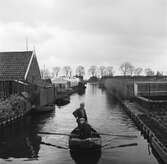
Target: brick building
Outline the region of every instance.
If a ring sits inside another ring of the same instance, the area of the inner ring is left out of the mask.
[[[33,86],[37,85],[38,81],[42,80],[41,79],[40,71],[36,56],[34,52],[32,51],[19,51],[17,52],[0,52],[0,97],[7,97],[12,94],[14,93],[18,93],[24,91],[26,91],[31,92]]]

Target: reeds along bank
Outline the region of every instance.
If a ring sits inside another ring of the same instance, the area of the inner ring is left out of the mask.
[[[132,98],[136,96],[148,97],[152,98],[152,97],[156,99],[159,98],[159,99],[167,96],[167,81],[163,79],[159,80],[154,79],[142,78],[132,78],[124,77],[118,78],[112,77],[114,78],[105,79],[104,81],[104,85],[107,90],[111,93],[120,98],[127,99]]]
[[[107,90],[107,91],[115,96],[120,99],[128,99],[133,97],[134,95],[134,84],[133,80],[129,79],[118,79],[110,78],[112,79],[108,79],[104,80],[104,86]]]

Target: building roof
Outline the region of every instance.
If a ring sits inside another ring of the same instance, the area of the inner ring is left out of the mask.
[[[25,77],[27,73],[33,54],[33,51],[20,51],[18,52],[0,52],[0,80],[2,81],[19,80],[25,80]]]
[[[68,81],[66,79],[58,78],[54,78],[52,81],[53,84],[67,84]]]
[[[52,82],[47,79],[40,79],[42,80],[38,80],[36,85],[40,87],[46,88],[50,87],[54,87],[53,86]]]

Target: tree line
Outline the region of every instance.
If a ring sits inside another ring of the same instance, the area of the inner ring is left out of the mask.
[[[84,66],[79,65],[79,67],[78,65],[73,73],[73,68],[72,70],[71,66],[66,66],[62,67],[56,66],[52,68],[52,71],[49,71],[48,69],[44,69],[46,68],[40,70],[41,72],[41,76],[47,78],[51,78],[58,77],[60,74],[66,77],[71,77],[72,75],[77,76],[84,77],[86,73],[86,70]],[[90,77],[91,76],[99,77],[106,76],[113,76],[114,72],[113,67],[111,66],[106,66],[108,67],[102,66],[98,66],[100,67],[93,65],[92,66],[91,65],[87,71]]]
[[[159,76],[163,76],[163,72],[158,71],[156,72],[154,71],[150,68],[146,68],[144,69],[140,67],[136,67],[129,62],[124,62],[126,63],[122,63],[119,69],[120,69],[120,70],[122,74],[122,75],[127,76],[139,76],[143,74],[146,76],[156,76],[154,75]]]
[[[59,76],[61,71],[61,76],[62,74],[66,77],[78,76],[82,77],[85,76],[86,72],[85,67],[81,65],[78,65],[73,73],[73,68],[72,70],[71,66],[66,66],[62,67],[56,66],[52,68],[52,71],[50,71],[47,69],[41,69],[41,76],[47,78],[54,78]],[[136,67],[129,62],[125,62],[121,64],[119,68],[120,73],[124,76],[139,76],[143,74],[143,73],[147,76],[155,76],[153,75],[162,76],[163,74],[163,73],[159,71],[155,72],[150,68],[146,68],[144,69],[140,67]],[[99,66],[93,65],[89,67],[87,71],[89,75],[89,76],[94,77],[100,77],[109,76],[113,76],[115,72],[113,67],[111,66]]]

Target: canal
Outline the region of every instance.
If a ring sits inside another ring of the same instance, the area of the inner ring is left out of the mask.
[[[0,164],[10,163],[19,164],[24,163],[39,164],[63,164],[70,163],[68,164],[80,163],[117,164],[156,164],[160,163],[153,155],[148,143],[143,137],[130,118],[126,114],[118,102],[104,91],[98,88],[98,86],[88,84],[85,94],[80,95],[76,94],[72,95],[70,103],[62,107],[56,107],[56,111],[45,114],[32,114],[28,116],[23,120],[21,120],[7,127],[0,130]],[[74,109],[78,108],[81,102],[85,102],[89,123],[98,131],[105,133],[132,135],[137,135],[137,138],[127,138],[102,135],[102,143],[103,147],[101,152],[95,154],[91,153],[86,156],[72,156],[68,149],[68,136],[58,135],[60,136],[38,134],[39,131],[46,132],[56,132],[69,133],[76,127],[76,123],[72,113]]]

